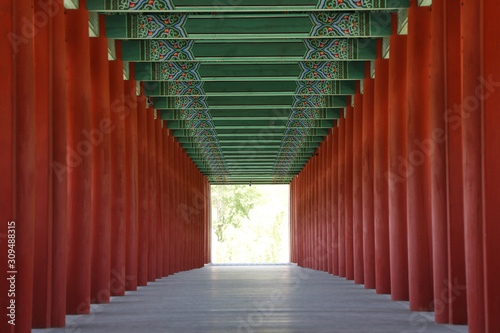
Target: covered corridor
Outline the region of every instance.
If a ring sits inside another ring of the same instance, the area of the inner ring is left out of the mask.
[[[235,330],[234,321],[254,310],[248,291],[263,301],[272,290],[288,290],[285,303],[255,331],[329,332],[355,326],[354,332],[419,331],[406,319],[424,317],[427,331],[467,330],[472,333],[500,333],[500,65],[500,0],[131,0],[0,0],[0,153],[0,331],[25,333],[35,329],[63,328],[74,319],[83,330],[98,331],[127,323],[130,331],[145,331],[139,323],[151,320],[151,331],[168,324],[173,332]],[[205,266],[211,263],[211,185],[285,184],[290,186],[290,259],[297,266],[255,267]],[[293,291],[290,276],[305,272],[310,278]],[[176,320],[165,320],[165,312],[188,310]],[[90,308],[104,311],[94,316]],[[409,311],[397,302],[408,302]]]

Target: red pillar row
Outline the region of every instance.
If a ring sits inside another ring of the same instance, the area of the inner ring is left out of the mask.
[[[499,313],[498,258],[500,229],[498,222],[500,202],[498,191],[500,179],[497,174],[500,159],[494,150],[500,143],[496,110],[499,102],[500,71],[496,63],[499,51],[496,35],[500,30],[500,24],[494,13],[500,10],[498,0],[464,1],[463,10],[457,1],[439,0],[433,2],[433,9],[417,6],[417,1],[412,1],[408,14],[408,36],[398,35],[397,14],[393,14],[393,27],[389,60],[382,59],[380,41],[375,64],[375,79],[364,78],[364,95],[355,94],[354,108],[346,107],[346,120],[341,116],[338,124],[317,151],[319,156],[310,160],[291,186],[292,217],[293,241],[293,260],[308,268],[308,257],[313,256],[313,264],[318,258],[312,249],[325,239],[317,235],[326,229],[329,261],[328,272],[361,282],[361,273],[366,288],[375,287],[378,293],[391,293],[394,300],[409,300],[411,309],[417,311],[434,309],[437,323],[468,324],[470,332],[495,332],[499,330]],[[333,137],[333,156],[322,159],[323,150],[328,150]],[[331,207],[332,215],[323,214],[323,205]],[[332,193],[325,196],[326,204],[320,198],[323,193]],[[363,233],[359,233],[361,222]]]
[[[53,0],[48,8],[42,3],[9,1],[0,9],[2,36],[15,35],[22,38],[24,25],[43,14],[49,18],[36,34],[25,41],[1,38],[2,48],[13,52],[2,53],[3,91],[13,96],[2,100],[1,142],[5,155],[0,165],[2,177],[1,214],[5,221],[0,230],[6,237],[0,239],[2,261],[1,286],[7,292],[10,286],[7,276],[16,275],[16,325],[2,319],[0,331],[5,332],[30,332],[31,328],[64,327],[66,314],[88,314],[91,303],[108,303],[110,295],[123,295],[125,291],[147,283],[148,267],[156,267],[153,279],[170,274],[169,265],[175,255],[183,270],[201,267],[210,259],[210,184],[176,142],[171,140],[161,120],[152,118],[153,109],[147,114],[144,90],[137,96],[132,64],[130,80],[124,80],[120,49],[117,44],[117,60],[108,62],[108,41],[104,35],[104,21],[101,16],[101,37],[88,38],[88,14],[84,1],[80,1],[80,9],[64,11],[63,1]],[[170,252],[170,226],[176,224],[176,238],[181,240],[175,253]],[[7,267],[9,245],[15,238],[16,260],[12,267]],[[3,297],[1,314],[6,319],[10,300]],[[182,181],[172,188],[167,180],[180,177]],[[168,215],[171,208],[185,212],[176,214],[177,220]],[[169,155],[173,150],[181,163],[175,164]],[[155,221],[150,213],[149,204],[154,204]],[[148,137],[148,120],[154,137]],[[148,239],[148,231],[154,231],[154,238]],[[148,188],[149,174],[155,177]]]

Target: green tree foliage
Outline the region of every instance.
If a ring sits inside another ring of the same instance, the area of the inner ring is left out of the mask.
[[[289,190],[288,186],[278,185],[257,185],[252,187],[244,186],[212,186],[213,199],[212,204],[214,214],[213,219],[213,227],[214,237],[213,241],[214,251],[214,262],[223,263],[268,263],[287,262],[288,252],[288,215],[287,217]],[[249,192],[249,198],[246,197]]]
[[[243,220],[248,219],[250,211],[261,202],[262,194],[254,187],[244,185],[230,186],[218,185],[220,186],[212,186],[212,195],[213,205],[217,212],[217,218],[213,221],[213,225],[218,241],[221,243],[225,241],[225,232],[229,226],[236,228],[240,227]]]

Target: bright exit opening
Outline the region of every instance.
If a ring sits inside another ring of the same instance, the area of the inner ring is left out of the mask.
[[[289,185],[212,185],[211,189],[212,199],[212,263],[288,263],[290,259],[289,222]]]

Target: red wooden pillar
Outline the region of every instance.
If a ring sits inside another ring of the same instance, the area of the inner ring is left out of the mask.
[[[313,269],[318,270],[320,269],[319,252],[319,245],[320,247],[319,237],[318,208],[319,210],[318,199],[318,166],[319,158],[318,149],[316,151],[317,155],[311,159],[311,185],[312,183],[311,200],[312,236],[311,253],[313,257]]]
[[[177,177],[176,172],[176,155],[174,137],[169,137],[169,162],[170,166],[169,181],[170,179],[169,188],[170,197],[169,208],[169,216],[170,220],[169,229],[169,242],[170,264],[169,266],[170,274],[176,273],[176,249],[175,236],[176,238],[175,230],[176,220],[175,203],[177,198],[176,193],[176,181]]]
[[[325,238],[326,234],[324,220],[325,222],[325,215],[324,201],[325,197],[324,193],[325,181],[325,173],[324,175],[325,168],[324,164],[325,156],[325,142],[326,137],[320,146],[320,153],[318,157],[318,177],[317,182],[318,184],[317,199],[319,207],[318,211],[319,233],[318,233],[320,248],[319,254],[320,258],[320,271],[327,271],[326,265],[327,263],[327,257],[325,251],[327,245]]]
[[[483,83],[482,90],[482,101],[481,105],[483,117],[483,154],[484,214],[484,240],[485,262],[485,299],[486,329],[487,333],[500,332],[500,320],[499,316],[500,310],[500,287],[497,282],[500,274],[500,259],[498,255],[500,251],[500,228],[499,224],[500,212],[500,177],[498,173],[500,165],[500,157],[494,147],[500,147],[500,141],[498,107],[500,103],[500,94],[498,90],[500,86],[500,69],[496,62],[500,55],[498,36],[500,32],[500,25],[497,15],[500,11],[500,5],[499,1],[483,0],[481,4],[482,13],[481,42],[481,54]]]
[[[308,164],[306,164],[304,170],[303,177],[304,175],[303,184],[303,217],[304,247],[303,249],[304,253],[303,258],[303,267],[307,267],[310,258],[309,257],[309,216],[307,216],[309,203],[308,198]]]
[[[67,314],[88,314],[90,309],[91,265],[91,162],[92,144],[84,133],[91,131],[91,85],[90,62],[90,45],[88,27],[88,13],[86,9],[86,1],[82,0],[78,10],[67,10],[66,15],[66,34],[71,37],[66,40],[68,99],[68,165],[70,169],[68,173],[68,239],[67,300]]]
[[[147,286],[148,276],[149,223],[148,210],[149,197],[148,186],[148,158],[147,135],[147,123],[148,113],[146,107],[146,99],[144,95],[144,88],[141,83],[141,94],[138,98],[137,124],[138,140],[138,256],[137,279],[138,286]]]
[[[356,284],[364,284],[364,270],[363,247],[363,206],[362,157],[363,152],[362,148],[363,116],[363,96],[360,92],[360,81],[356,81],[356,93],[354,96],[353,123],[353,178],[352,182],[353,186],[353,252],[354,274],[354,280]]]
[[[52,64],[52,54],[50,46],[52,42],[51,28],[52,24],[51,19],[44,10],[41,2],[35,2],[34,7],[35,17],[46,17],[46,24],[40,26],[34,39],[35,85],[35,97],[36,111],[34,115],[36,124],[35,135],[35,161],[36,167],[34,171],[35,193],[35,235],[34,268],[33,293],[33,308],[32,327],[37,328],[45,328],[50,327],[51,310],[52,264],[52,172],[49,172],[51,164],[53,146],[52,141],[52,121],[53,117],[52,100],[52,67],[46,64]]]
[[[464,217],[463,169],[462,164],[463,158],[461,109],[459,106],[462,102],[462,39],[461,22],[456,18],[461,16],[461,3],[457,1],[446,0],[446,25],[445,29],[447,33],[446,40],[446,72],[447,99],[446,110],[454,110],[448,115],[447,138],[448,136],[447,146],[448,158],[447,162],[448,182],[448,203],[449,207],[448,222],[448,262],[449,266],[448,275],[448,297],[450,301],[449,314],[449,323],[454,324],[467,324],[467,301],[465,264]],[[440,133],[431,132],[433,142],[437,141]]]
[[[208,212],[208,221],[206,222],[208,226],[208,231],[209,229],[208,236],[209,240],[207,245],[208,249],[208,256],[209,260],[208,263],[212,262],[211,261],[212,241],[212,232],[211,234],[212,228],[212,206],[211,201],[212,203],[211,194],[211,185],[208,180],[206,180],[207,184],[207,188],[208,194],[207,198]]]
[[[130,76],[129,80],[125,81],[125,106],[127,111],[127,115],[125,119],[125,194],[125,253],[126,260],[125,265],[125,290],[137,290],[138,262],[138,184],[139,177],[138,172],[138,112],[137,83],[134,78],[134,66],[132,62],[130,65]]]
[[[2,160],[0,164],[1,175],[0,214],[3,220],[0,229],[2,236],[0,240],[1,260],[0,285],[4,293],[1,298],[1,311],[2,319],[0,328],[6,332],[27,332],[31,331],[32,315],[33,267],[35,207],[35,104],[34,57],[33,40],[23,31],[23,26],[33,21],[33,1],[3,1],[0,13],[2,19],[0,24],[1,34],[0,41],[3,52],[0,57],[3,76],[1,85],[2,91],[6,96],[0,103],[1,131]],[[7,322],[14,318],[8,317],[11,297],[6,297],[10,287],[10,276],[15,274],[16,290],[15,326]],[[8,267],[13,262],[8,263],[9,240],[15,240],[16,259],[15,267]],[[30,38],[23,43],[25,37]]]
[[[339,277],[346,277],[345,245],[345,224],[346,222],[345,193],[345,135],[346,121],[342,113],[339,120],[338,139],[338,214],[338,249]],[[341,109],[341,113],[345,112]]]
[[[17,94],[14,84],[15,84],[16,70],[14,66],[15,60],[15,55],[11,42],[7,36],[15,31],[13,24],[13,8],[17,2],[14,1],[4,1],[0,9],[0,49],[8,51],[0,53],[0,70],[3,74],[3,78],[0,82],[0,88],[6,96],[14,96],[11,98],[4,98],[0,99],[0,139],[0,143],[3,157],[0,161],[0,219],[5,222],[0,225],[0,233],[7,236],[0,238],[0,290],[8,291],[10,287],[10,282],[7,278],[8,252],[8,225],[14,218],[15,212],[14,208],[15,196],[15,158],[14,153],[15,133],[14,120],[16,116],[16,105],[13,97]],[[10,302],[9,297],[2,297],[0,300],[0,315],[3,319],[0,323],[0,329],[4,332],[14,332],[15,326],[8,323],[8,318]],[[31,87],[34,88],[34,77],[31,83]],[[34,94],[31,101],[34,107]]]
[[[461,51],[461,24],[459,19],[461,14],[461,3],[454,1],[439,0],[433,3],[432,20],[432,63],[438,65],[432,66],[431,87],[431,121],[432,159],[433,237],[434,301],[436,321],[442,323],[466,324],[467,318],[465,267],[463,210],[462,149],[462,125],[460,104],[462,103],[461,80],[462,76]]]
[[[163,147],[163,205],[165,212],[163,215],[163,265],[162,263],[163,271],[163,276],[170,276],[170,229],[170,200],[171,196],[170,187],[170,160],[169,156],[171,150],[170,143],[171,138],[168,135],[168,130],[166,129],[162,131]]]
[[[339,124],[339,120],[337,120],[332,132],[331,143],[332,169],[332,208],[332,244],[333,248],[332,259],[332,274],[338,276],[339,274],[339,230],[340,216],[339,191]]]
[[[53,0],[53,5],[60,9],[52,16],[52,53],[59,56],[52,57],[53,129],[53,173],[52,182],[53,189],[52,238],[52,261],[59,264],[52,266],[51,327],[65,327],[66,309],[67,262],[67,197],[68,193],[67,172],[58,172],[56,166],[66,166],[67,146],[67,91],[66,58],[66,25],[63,0]]]
[[[439,323],[449,323],[449,305],[447,293],[448,263],[448,216],[446,158],[446,107],[447,103],[446,84],[445,50],[446,46],[445,14],[445,6],[446,0],[435,0],[432,5],[432,39],[431,43],[432,51],[431,58],[432,62],[431,73],[431,142],[432,146],[431,157],[432,222],[433,262],[433,288],[434,292],[435,320]]]
[[[499,10],[499,2],[486,0],[474,1],[466,0],[463,5],[462,19],[463,45],[463,147],[465,247],[466,259],[468,316],[469,331],[473,333],[478,332],[494,332],[500,330],[500,322],[498,315],[500,308],[498,302],[500,291],[498,284],[499,260],[498,256],[499,248],[498,240],[500,233],[498,222],[500,204],[498,190],[499,178],[494,169],[498,171],[499,159],[493,148],[499,145],[500,137],[498,131],[498,119],[495,115],[499,101],[500,72],[493,59],[498,58],[498,40],[495,36],[500,30],[500,26],[494,12]],[[472,30],[473,25],[477,28]]]
[[[464,219],[466,264],[468,323],[469,332],[474,333],[486,332],[485,305],[485,264],[483,239],[484,229],[484,220],[483,209],[484,205],[482,175],[483,162],[482,155],[482,114],[481,104],[476,94],[477,88],[481,87],[482,63],[482,47],[480,34],[477,28],[482,26],[481,1],[467,0],[463,2],[462,19],[463,45],[463,142],[464,202]]]
[[[114,128],[110,135],[111,143],[111,209],[112,213],[111,218],[111,260],[110,291],[112,296],[123,296],[125,292],[125,116],[124,82],[123,77],[123,63],[121,59],[121,45],[117,41],[116,50],[116,60],[109,62],[110,81],[111,123]]]
[[[333,205],[332,198],[332,132],[331,128],[327,137],[325,148],[325,161],[324,159],[325,176],[324,180],[325,186],[324,190],[325,202],[325,216],[325,225],[327,257],[327,272],[332,275],[333,271],[333,234],[332,227],[333,229],[332,206]]]
[[[432,262],[432,217],[431,210],[430,151],[431,147],[430,134],[430,68],[431,12],[429,7],[417,7],[417,1],[413,1],[408,13],[407,86],[407,159],[408,166],[407,181],[408,249],[410,305],[410,309],[414,311],[428,311],[433,309]]]
[[[181,271],[181,259],[182,255],[181,246],[181,238],[182,236],[180,228],[180,218],[178,212],[178,208],[180,203],[181,189],[181,185],[180,150],[175,137],[174,139],[174,154],[175,170],[174,175],[175,179],[174,188],[175,197],[174,204],[173,208],[175,216],[174,227],[173,238],[175,250],[175,271],[176,273]]]
[[[323,235],[322,233],[323,241],[323,252],[324,260],[323,271],[331,273],[331,242],[330,235],[331,237],[330,226],[330,221],[331,221],[329,212],[331,211],[330,206],[331,205],[328,201],[330,196],[329,188],[330,190],[330,178],[328,178],[331,166],[328,162],[329,155],[330,151],[328,149],[331,140],[330,136],[331,130],[329,130],[324,142],[323,148],[322,165],[322,179],[321,177],[322,191],[320,195],[322,202],[322,210],[323,212],[322,217]]]
[[[162,173],[163,165],[162,124],[160,111],[157,111],[157,119],[155,120],[156,156],[156,166],[157,170],[156,185],[156,224],[156,278],[161,279],[163,275],[163,270],[162,266],[163,262],[163,229],[162,216],[163,212],[161,203],[163,196],[162,186],[161,186],[163,177]]]
[[[374,218],[374,119],[374,81],[370,76],[370,66],[367,62],[366,77],[364,80],[363,105],[362,158],[363,198],[363,248],[364,270],[364,280],[365,288],[376,289],[375,260],[375,241]]]
[[[147,111],[147,132],[148,154],[148,223],[149,227],[148,244],[148,281],[153,282],[156,280],[156,254],[157,244],[156,236],[157,232],[156,209],[156,200],[157,196],[156,189],[157,170],[156,159],[156,137],[155,133],[156,129],[154,116],[156,111],[150,106]]]
[[[110,272],[111,263],[110,259],[111,223],[111,150],[110,136],[112,131],[116,126],[110,122],[110,83],[108,53],[108,41],[104,34],[105,29],[104,25],[105,21],[103,15],[100,19],[100,30],[101,36],[97,38],[91,38],[90,44],[91,60],[92,126],[91,136],[93,140],[92,173],[92,239],[91,298],[91,303],[109,303],[110,297]]]
[[[318,148],[318,155],[315,162],[315,181],[316,189],[315,193],[316,215],[316,221],[317,225],[316,236],[316,249],[315,251],[318,258],[318,265],[317,270],[324,271],[323,266],[324,262],[323,251],[325,245],[323,241],[323,235],[324,235],[322,222],[323,218],[322,188],[323,184],[322,179],[323,178],[322,171],[323,148],[324,140]]]
[[[308,268],[314,269],[315,265],[314,248],[314,210],[313,193],[314,189],[312,159],[308,164],[308,209],[307,213],[308,223],[308,235],[309,233],[308,242]]]
[[[326,170],[327,145],[328,135],[323,142],[321,148],[321,152],[320,157],[321,161],[320,166],[320,172],[321,176],[318,181],[319,181],[320,189],[319,198],[321,205],[321,213],[320,217],[321,229],[321,234],[320,232],[321,239],[322,253],[321,251],[322,259],[322,271],[328,272],[328,247],[327,234],[328,236],[326,221],[326,174],[327,168]]]
[[[389,224],[391,296],[392,300],[409,300],[408,277],[408,251],[406,195],[406,175],[407,171],[406,160],[406,79],[407,36],[397,34],[397,16],[393,14],[392,34],[390,38],[390,53],[388,87],[389,124],[388,129],[389,153],[389,171],[387,175],[389,190]],[[376,90],[374,95],[379,96]]]
[[[382,58],[382,41],[379,40],[377,50],[377,58],[375,62],[374,96],[373,115],[374,126],[374,165],[373,169],[374,177],[374,192],[373,203],[374,207],[375,251],[375,268],[376,292],[379,294],[391,294],[391,267],[389,227],[389,185],[388,181],[389,167],[388,161],[389,157],[388,151],[389,147],[388,132],[389,134],[389,103],[388,99],[389,95],[389,61]],[[392,19],[397,22],[397,17],[395,13]]]
[[[353,234],[353,111],[353,107],[349,106],[346,109],[345,134],[345,175],[344,173],[345,181],[344,186],[345,196],[345,256],[346,278],[348,280],[354,280]]]

